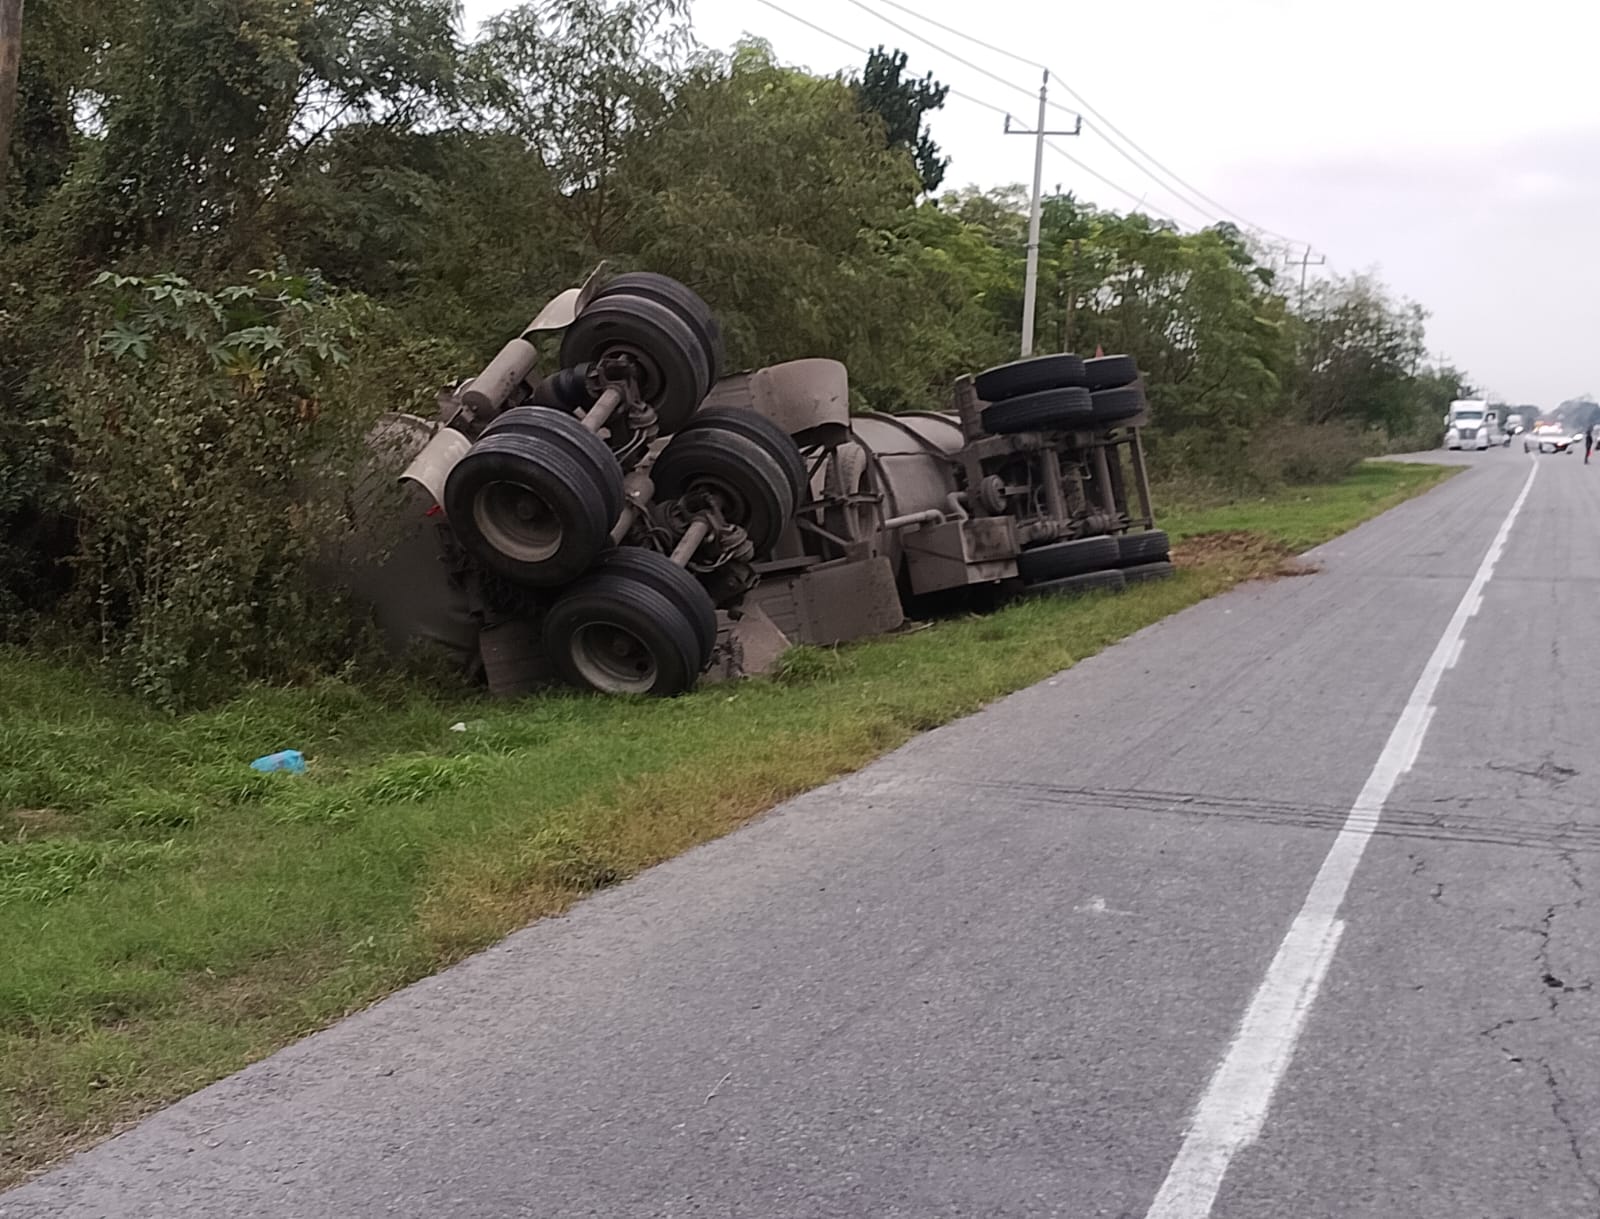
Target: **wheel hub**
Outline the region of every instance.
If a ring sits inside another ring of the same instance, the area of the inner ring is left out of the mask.
[[[473,502],[473,516],[480,532],[497,551],[520,562],[538,563],[551,559],[561,550],[564,530],[559,519],[546,500],[525,486],[508,482],[497,482],[486,485]]]

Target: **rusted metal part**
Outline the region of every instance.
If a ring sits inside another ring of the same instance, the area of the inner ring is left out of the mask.
[[[1098,445],[1093,448],[1093,455],[1095,478],[1095,488],[1099,498],[1099,506],[1110,516],[1114,517],[1119,513],[1111,481],[1106,446]]]
[[[848,375],[845,365],[835,360],[815,358],[792,361],[726,377],[711,389],[703,407],[745,406],[773,421],[791,435],[802,448],[839,445],[848,441],[850,425]]]
[[[776,572],[766,577],[751,595],[749,602],[759,607],[792,642],[829,646],[896,630],[904,623],[904,616],[892,566],[887,558],[879,556],[862,560],[821,565],[799,573]]]
[[[712,524],[703,516],[692,521],[669,556],[677,566],[686,567],[704,542],[715,532]]]
[[[943,523],[945,518],[944,513],[937,509],[929,509],[887,519],[883,523],[882,528],[886,530],[898,530],[920,525]]]
[[[1054,448],[1045,448],[1040,455],[1041,474],[1047,514],[1051,519],[1064,522],[1068,519],[1068,512],[1062,489],[1062,473],[1059,454]]]
[[[449,427],[440,427],[401,474],[400,481],[414,483],[423,488],[436,504],[443,504],[444,486],[450,472],[471,447],[472,441],[461,432]]]
[[[960,425],[963,437],[969,444],[985,435],[981,420],[982,402],[977,393],[973,377],[969,374],[964,374],[955,381],[952,394],[952,404]]]
[[[1017,576],[1015,557],[1019,551],[1014,520],[1001,516],[954,521],[924,528],[902,535],[910,587],[914,593],[923,594],[976,584],[993,583]]]
[[[528,619],[510,619],[482,629],[479,633],[479,649],[486,681],[491,695],[504,698],[523,697],[551,683],[555,673],[543,650],[536,625]]]
[[[597,400],[581,417],[581,422],[586,429],[597,434],[604,428],[618,407],[623,405],[624,399],[623,391],[614,385],[605,389]]]
[[[1131,432],[1131,438],[1129,448],[1134,473],[1135,485],[1139,500],[1142,515],[1137,522],[1147,529],[1154,528],[1154,518],[1149,480],[1142,442],[1142,433],[1135,427]]]
[[[460,399],[480,421],[499,411],[517,388],[530,377],[537,361],[537,353],[532,343],[521,337],[509,341],[486,367],[460,390]]]
[[[523,335],[565,329],[590,302],[603,283],[609,264],[602,260],[581,286],[567,289],[548,302],[524,329]]]

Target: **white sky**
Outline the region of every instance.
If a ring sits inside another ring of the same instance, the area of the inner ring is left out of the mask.
[[[1187,182],[1252,223],[1311,244],[1335,271],[1375,270],[1396,290],[1429,309],[1429,345],[1506,400],[1552,407],[1565,398],[1600,390],[1600,234],[1600,5],[1593,0],[1343,0],[1124,0],[1116,5],[1078,6],[1027,0],[898,0],[927,17],[1051,66],[1052,74]],[[1038,73],[874,0],[774,0],[858,47],[883,44],[908,51],[911,68],[1034,123]],[[725,49],[747,32],[769,40],[782,60],[825,73],[859,68],[862,56],[755,0],[693,0],[695,33],[704,45]],[[952,96],[931,125],[951,163],[945,186],[992,186],[1031,179],[1032,142],[1001,135],[1001,116]],[[1194,227],[1216,219],[1187,205],[1111,149],[1087,115],[1084,134],[1054,142],[1118,185]],[[1047,151],[1044,182],[1120,210],[1132,201]],[[1020,87],[1015,91],[889,25],[892,21]],[[465,0],[468,25],[509,5],[502,0]],[[1070,117],[1055,111],[1051,125],[1072,126]]]

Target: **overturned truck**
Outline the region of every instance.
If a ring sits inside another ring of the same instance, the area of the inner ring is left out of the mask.
[[[1154,527],[1140,431],[1148,408],[1131,358],[1044,355],[957,380],[950,413],[852,414],[847,370],[835,360],[807,359],[724,376],[721,332],[708,306],[682,283],[648,272],[604,277],[604,269],[549,303],[478,375],[440,391],[438,418],[388,415],[370,437],[377,482],[390,484],[399,465],[403,536],[343,568],[396,646],[425,641],[448,647],[497,694],[517,695],[554,680],[607,693],[673,695],[708,677],[764,671],[789,643],[835,644],[900,628],[907,613],[972,588],[1005,595],[1066,593],[1170,575],[1166,535]],[[541,376],[535,340],[559,334],[558,368]]]

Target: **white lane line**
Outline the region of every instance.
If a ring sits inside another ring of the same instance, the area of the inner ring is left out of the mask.
[[[1536,461],[1430,657],[1365,784],[1359,794],[1194,1113],[1177,1156],[1147,1214],[1147,1219],[1205,1219],[1210,1213],[1224,1177],[1235,1155],[1259,1136],[1278,1083],[1286,1071],[1306,1019],[1336,949],[1345,924],[1336,916],[1393,787],[1414,763],[1433,715],[1433,698],[1442,675],[1458,656],[1465,627],[1482,605],[1482,593],[1499,560],[1512,527],[1528,497],[1539,467]]]

